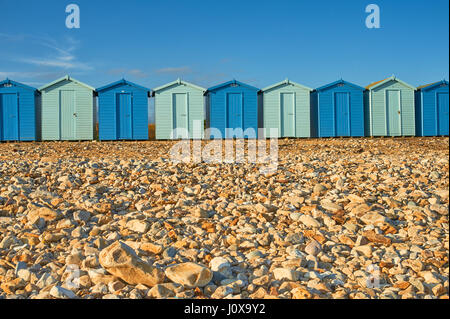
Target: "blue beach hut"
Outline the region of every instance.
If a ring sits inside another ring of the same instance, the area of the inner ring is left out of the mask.
[[[449,85],[446,80],[441,81],[425,85],[419,86],[415,94],[416,128],[416,136],[440,136],[449,135]]]
[[[146,88],[123,79],[97,89],[98,99],[99,135],[99,140],[148,140],[148,99],[150,95],[150,90]]]
[[[210,137],[217,137],[214,131],[219,132],[222,138],[256,138],[258,133],[258,93],[259,89],[247,84],[234,80],[209,88],[206,93],[206,109],[208,125],[210,129]]]
[[[313,92],[312,97],[314,118],[313,131],[315,132],[314,136],[323,137],[353,137],[364,136],[364,88],[341,79],[318,88]]]
[[[37,113],[39,109],[39,93],[36,89],[20,83],[7,79],[4,81],[0,82],[0,141],[33,141],[37,139],[38,132],[37,128],[36,119],[38,119]]]

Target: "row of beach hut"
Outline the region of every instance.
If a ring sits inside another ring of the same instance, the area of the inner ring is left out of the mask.
[[[0,140],[8,141],[57,140],[94,140],[94,127],[97,120],[97,103],[94,97],[98,96],[99,140],[148,140],[148,99],[154,96],[156,139],[191,138],[204,138],[205,127],[214,128],[206,137],[257,137],[258,127],[263,128],[264,137],[335,137],[384,136],[449,136],[449,91],[448,82],[444,80],[416,88],[393,76],[364,87],[342,80],[313,89],[286,79],[261,90],[250,85],[234,80],[206,89],[179,79],[175,81],[151,90],[126,80],[121,80],[96,89],[69,76],[65,76],[38,89],[7,79],[0,83]],[[272,128],[277,129],[277,136],[272,136]],[[181,135],[173,134],[175,128]]]

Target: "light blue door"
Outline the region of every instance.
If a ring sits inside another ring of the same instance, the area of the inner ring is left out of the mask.
[[[388,136],[401,136],[401,122],[400,91],[396,90],[386,90],[387,114],[387,120]]]
[[[350,136],[350,121],[349,110],[350,106],[349,104],[350,98],[348,97],[351,95],[347,92],[335,92],[335,123],[336,133],[335,131],[336,136]]]
[[[231,130],[235,130],[234,134],[230,132],[227,132],[227,138],[235,137],[238,138],[242,138],[243,136],[242,132],[243,126],[242,93],[227,93],[227,129]],[[236,129],[240,129],[240,132],[236,134]]]
[[[118,113],[117,119],[118,139],[132,139],[132,99],[130,93],[121,93],[116,95],[117,103],[116,101],[117,111],[117,115]]]
[[[189,137],[188,126],[188,99],[186,93],[173,93],[173,128],[177,130],[176,137],[187,138]]]
[[[295,120],[294,115],[295,117],[294,108],[294,93],[281,93],[280,99],[281,105],[281,119],[282,137],[295,137]]]
[[[438,93],[437,97],[438,107],[438,113],[439,135],[449,135],[449,93]]]
[[[71,90],[60,90],[60,109],[61,121],[60,125],[61,139],[64,140],[76,140],[76,127],[77,117],[75,101],[75,91]]]
[[[18,127],[18,98],[17,94],[11,94],[1,94],[0,104],[1,102],[0,108],[2,112],[3,140],[7,141],[8,140],[19,140]]]

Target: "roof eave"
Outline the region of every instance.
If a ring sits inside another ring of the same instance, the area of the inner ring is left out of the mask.
[[[177,84],[181,85],[182,84],[199,90],[203,92],[204,93],[208,90],[206,89],[196,85],[189,82],[184,81],[177,79],[179,80],[176,80],[151,90],[153,93],[152,97],[153,96],[154,96],[156,92],[160,91]]]
[[[394,76],[392,76],[370,87],[365,88],[368,90],[372,90],[390,81],[396,81],[414,90],[418,89],[417,88],[401,80]]]
[[[61,82],[66,80],[68,81],[72,81],[91,90],[95,92],[95,88],[92,87],[82,82],[71,77],[67,75],[54,81],[38,89],[41,91],[44,90]]]
[[[150,92],[151,90],[147,88],[134,83],[126,80],[125,79],[121,79],[121,80],[111,83],[102,87],[98,88],[94,91],[98,92],[96,93],[104,91],[110,88],[118,85],[123,84],[129,85],[134,87],[145,91]]]
[[[346,81],[342,79],[341,79],[339,80],[338,80],[328,84],[315,89],[315,91],[317,91],[319,92],[327,89],[340,83],[344,83],[345,84],[356,88],[362,91],[364,91],[367,89],[365,88],[350,82]]]
[[[425,91],[430,90],[437,86],[444,84],[447,85],[449,84],[448,81],[444,80],[441,80],[441,81],[433,83],[430,84],[426,86],[418,87],[417,90],[421,91]]]
[[[5,80],[0,82],[0,85],[7,83],[8,84],[12,84],[29,90],[33,91],[37,91],[39,90],[35,88],[18,82],[8,79]]]
[[[308,90],[311,92],[315,89],[313,89],[303,85],[289,80],[285,80],[274,84],[265,88],[262,89],[258,92],[262,92],[262,93],[267,91],[278,87],[283,85],[287,85],[291,84],[297,87]]]
[[[235,80],[231,80],[215,86],[208,88],[205,93],[211,92],[221,88],[227,86],[231,84],[239,84],[240,86],[244,86],[251,89],[257,91],[255,92],[259,92],[260,90],[260,89],[242,82]]]

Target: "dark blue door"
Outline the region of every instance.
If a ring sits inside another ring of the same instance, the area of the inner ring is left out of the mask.
[[[242,93],[228,93],[227,96],[227,131],[226,137],[230,138],[234,136],[234,137],[241,138],[243,137],[243,131],[242,133],[243,125],[242,102]],[[234,133],[231,133],[231,130],[235,130]],[[241,129],[238,131],[235,129]]]
[[[335,95],[335,104],[336,136],[350,136],[349,121],[349,93],[343,92],[336,92]]]
[[[130,93],[121,93],[117,95],[117,115],[118,113],[117,121],[118,135],[118,139],[132,139],[132,99]]]
[[[438,103],[438,108],[439,116],[438,114],[439,124],[439,135],[449,135],[449,94],[447,93],[438,93],[437,99]]]
[[[17,94],[12,94],[9,93],[5,94],[1,94],[0,103],[1,103],[0,107],[2,114],[3,140],[19,140],[18,123],[18,98]]]

